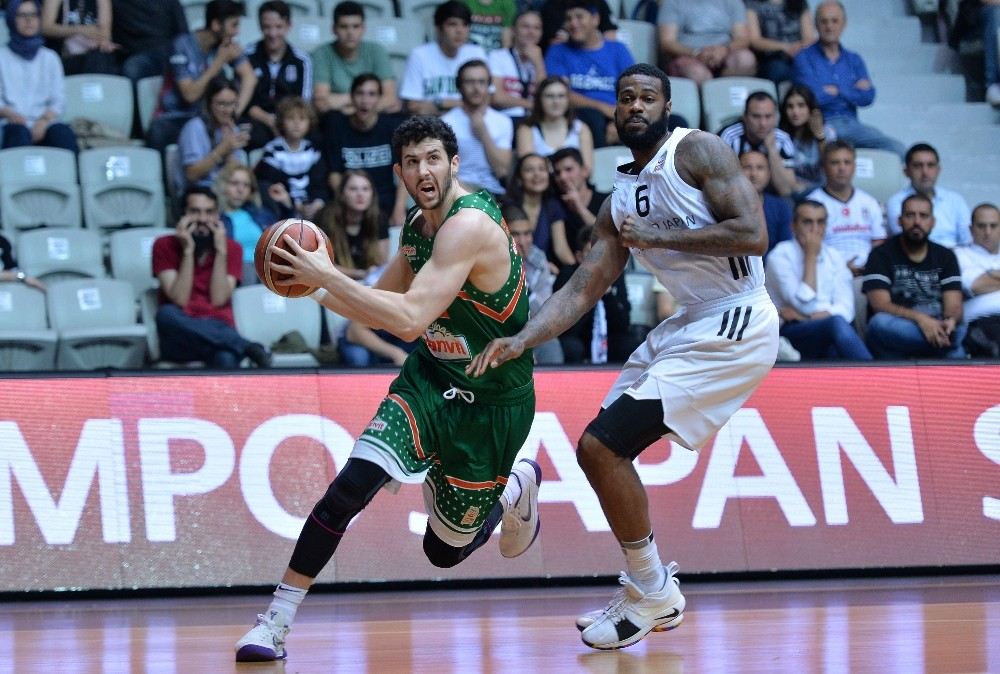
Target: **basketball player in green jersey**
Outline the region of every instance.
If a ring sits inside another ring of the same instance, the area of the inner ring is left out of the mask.
[[[457,142],[451,128],[435,116],[408,119],[393,134],[394,169],[417,204],[405,220],[400,249],[373,288],[364,287],[338,271],[324,249],[308,252],[286,236],[290,251],[272,247],[272,270],[289,275],[287,282],[321,288],[312,297],[339,314],[372,327],[384,329],[407,341],[422,339],[406,361],[369,425],[357,440],[350,458],[306,520],[286,571],[270,605],[236,647],[236,661],[265,661],[285,658],[284,642],[297,608],[317,575],[332,557],[348,525],[381,488],[392,483],[422,483],[429,519],[422,546],[429,561],[437,567],[453,567],[486,542],[501,520],[500,553],[509,558],[525,552],[539,531],[537,502],[540,468],[527,458],[512,466],[532,424],[535,403],[531,352],[479,379],[469,378],[464,367],[493,339],[516,334],[528,321],[528,297],[522,261],[500,216],[500,209],[488,192],[470,193],[457,182]]]

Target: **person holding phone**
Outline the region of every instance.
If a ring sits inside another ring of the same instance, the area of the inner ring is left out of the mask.
[[[178,143],[181,161],[179,174],[175,176],[175,184],[182,190],[191,185],[212,186],[224,165],[245,162],[245,149],[250,139],[249,125],[237,125],[235,119],[238,91],[233,81],[220,77],[211,81],[206,92],[205,107],[203,114],[190,120],[182,129]]]

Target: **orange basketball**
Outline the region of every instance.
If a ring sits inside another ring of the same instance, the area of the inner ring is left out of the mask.
[[[256,245],[254,258],[257,275],[268,289],[281,296],[292,298],[303,297],[315,292],[316,288],[303,285],[280,286],[273,282],[282,280],[288,276],[271,270],[270,263],[272,259],[281,264],[285,260],[277,255],[272,255],[271,246],[284,249],[288,248],[284,238],[285,234],[291,237],[303,248],[309,251],[316,251],[323,242],[331,259],[333,259],[333,251],[331,242],[317,225],[307,220],[296,218],[288,218],[275,223],[263,231]]]

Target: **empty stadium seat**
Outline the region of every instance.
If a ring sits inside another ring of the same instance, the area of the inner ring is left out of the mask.
[[[697,83],[690,79],[678,77],[669,77],[671,92],[672,112],[685,118],[690,128],[700,128],[701,110],[701,99]]]
[[[196,30],[204,27],[205,8],[209,0],[180,0],[180,4],[182,5],[189,28],[192,32]]]
[[[147,131],[152,120],[158,104],[159,95],[162,88],[163,80],[163,76],[153,76],[140,79],[136,83],[136,97],[140,124],[144,134]]]
[[[310,298],[288,299],[275,294],[260,284],[236,288],[232,297],[233,312],[237,331],[246,339],[270,346],[291,331],[298,331],[311,349],[318,349],[321,329],[320,307]],[[293,354],[275,353],[271,364],[275,367],[316,367],[320,363],[309,353]]]
[[[101,278],[105,276],[102,241],[100,235],[92,230],[68,228],[45,228],[22,232],[17,240],[19,266],[28,274],[39,278],[47,283],[66,279]]]
[[[162,236],[173,235],[175,230],[164,227],[140,227],[120,230],[112,233],[109,239],[111,276],[114,278],[128,281],[132,286],[138,298],[148,289],[159,287],[152,273],[151,251],[156,239]]]
[[[130,147],[97,148],[80,152],[79,165],[84,216],[87,227],[103,231],[129,226],[144,227],[163,227],[166,220],[165,199],[160,155],[152,148]]]
[[[0,371],[19,371],[50,370],[54,367],[57,342],[57,333],[49,328],[44,292],[20,283],[0,283]]]
[[[656,299],[652,289],[655,279],[653,275],[645,271],[630,271],[625,274],[626,288],[631,309],[630,314],[630,324],[651,327],[656,326],[659,322],[656,315]]]
[[[64,117],[68,122],[79,118],[94,121],[122,135],[123,143],[127,144],[133,125],[132,85],[129,79],[121,76],[89,74],[66,76],[65,80],[65,110]]]
[[[597,190],[603,192],[610,193],[614,185],[615,175],[617,167],[633,160],[630,149],[622,145],[617,145],[594,149],[594,168],[591,178]]]
[[[393,17],[384,17],[366,20],[366,28],[365,35],[366,39],[379,43],[385,48],[391,57],[401,57],[404,61],[412,50],[424,42],[422,33],[413,29],[412,19],[401,19]]]
[[[895,153],[885,150],[858,148],[856,152],[856,166],[853,184],[858,188],[874,196],[878,202],[884,206],[890,196],[894,194],[906,185],[907,180],[903,173],[903,164],[901,160]]]
[[[716,134],[725,126],[737,120],[743,113],[747,97],[757,91],[765,91],[776,99],[777,93],[774,83],[766,79],[746,77],[722,77],[709,80],[702,84],[701,95],[705,130]]]
[[[617,34],[617,40],[625,44],[637,63],[657,63],[657,42],[656,27],[651,23],[644,21],[636,21],[628,19],[620,19],[616,21],[618,27]]]
[[[315,17],[297,18],[292,22],[288,37],[289,42],[305,52],[310,53],[319,46],[333,39],[331,33],[328,21]]]
[[[87,279],[53,283],[48,287],[47,300],[49,319],[59,338],[56,361],[58,369],[83,370],[102,368],[133,369],[141,367],[145,359],[147,338],[145,327],[137,323],[134,296],[131,284],[126,281],[114,279]]]
[[[0,216],[5,230],[11,232],[43,226],[62,227],[80,227],[82,223],[76,161],[73,152],[63,149],[32,146],[0,150]]]

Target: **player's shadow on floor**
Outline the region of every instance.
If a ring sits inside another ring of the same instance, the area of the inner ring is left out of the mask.
[[[595,651],[584,653],[577,656],[578,663],[588,672],[592,674],[684,674],[683,658],[680,654],[659,652],[653,653],[636,653],[619,650],[601,652]]]

